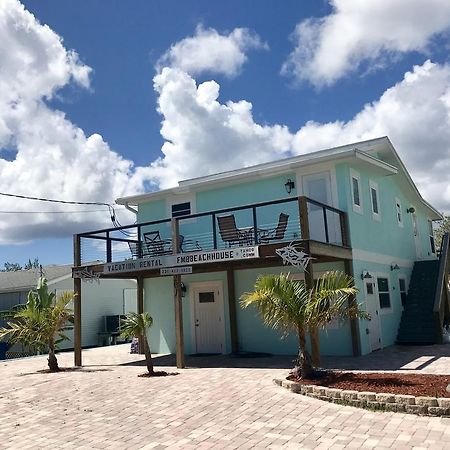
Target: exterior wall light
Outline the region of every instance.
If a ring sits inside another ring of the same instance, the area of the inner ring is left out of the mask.
[[[295,187],[295,182],[293,180],[289,179],[288,179],[284,186],[288,194],[290,194],[293,188],[294,189]]]
[[[362,280],[367,279],[372,279],[373,277],[367,270],[363,270],[361,274],[361,278]]]
[[[184,298],[186,295],[187,290],[186,286],[182,281],[181,284],[181,296]]]
[[[392,265],[391,263],[390,270],[392,271],[396,270],[400,270],[400,266],[399,268],[398,264],[393,263]]]

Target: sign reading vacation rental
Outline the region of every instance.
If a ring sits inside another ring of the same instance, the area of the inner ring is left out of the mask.
[[[151,257],[104,264],[103,273],[108,274],[139,271],[189,265],[208,263],[218,263],[237,260],[259,258],[259,250],[258,246],[252,246],[250,247],[243,247],[228,249],[199,252],[182,253],[173,255],[167,255],[156,257]]]

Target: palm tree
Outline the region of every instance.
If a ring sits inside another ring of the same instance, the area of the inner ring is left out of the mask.
[[[153,324],[153,318],[146,312],[138,314],[139,313],[129,312],[121,322],[121,336],[126,338],[141,337],[143,341],[145,358],[146,358],[146,363],[149,376],[153,376],[155,375],[150,348],[146,334],[146,330]]]
[[[353,279],[342,272],[332,271],[326,273],[316,281],[313,288],[308,289],[303,281],[296,281],[291,279],[289,274],[271,275],[258,277],[253,292],[246,293],[241,296],[241,307],[255,306],[259,311],[265,325],[282,330],[284,338],[291,331],[297,332],[299,349],[296,363],[300,368],[302,378],[309,378],[314,375],[314,369],[311,357],[306,347],[306,333],[317,328],[324,328],[331,319],[338,318],[342,319],[367,316],[355,303],[349,301],[357,291],[353,284]]]
[[[12,344],[19,343],[29,346],[38,351],[48,351],[48,364],[50,372],[56,372],[60,370],[55,353],[59,343],[69,338],[63,333],[67,326],[67,322],[72,318],[72,310],[66,306],[74,299],[74,294],[69,291],[62,293],[57,299],[55,293],[48,291],[47,281],[44,277],[40,277],[38,283],[37,288],[30,291],[27,297],[27,303],[22,307],[10,312],[7,316],[9,320],[6,328],[0,328],[0,338],[8,337],[8,341]]]

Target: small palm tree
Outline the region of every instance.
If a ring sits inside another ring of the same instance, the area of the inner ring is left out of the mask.
[[[121,336],[126,338],[139,337],[143,339],[144,350],[147,368],[150,377],[155,375],[150,348],[146,334],[147,329],[153,324],[153,318],[146,312],[138,314],[139,313],[129,312],[121,322]]]
[[[60,371],[55,353],[59,343],[69,338],[63,333],[67,327],[67,322],[71,320],[73,311],[66,306],[74,299],[74,294],[68,291],[63,293],[57,299],[55,293],[48,291],[47,280],[42,276],[38,282],[37,288],[28,292],[27,302],[25,305],[7,314],[8,320],[6,328],[0,328],[0,338],[7,337],[10,344],[21,343],[30,347],[38,351],[48,351],[48,364],[50,372],[55,372]]]
[[[353,285],[353,279],[342,272],[333,271],[326,273],[316,281],[312,289],[308,289],[303,281],[292,280],[288,274],[261,276],[256,281],[253,292],[246,293],[241,296],[241,307],[255,306],[259,311],[264,323],[272,328],[281,329],[284,336],[293,331],[297,333],[299,347],[297,364],[300,368],[302,378],[310,378],[315,373],[311,357],[306,347],[306,333],[317,328],[323,328],[334,318],[343,318],[366,317],[365,313],[360,311],[357,305],[347,301],[358,291]]]

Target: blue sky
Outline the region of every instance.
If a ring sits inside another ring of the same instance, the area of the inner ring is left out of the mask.
[[[450,195],[446,175],[450,160],[450,83],[449,52],[450,8],[446,0],[369,0],[362,5],[357,0],[311,1],[251,1],[108,1],[92,0],[88,2],[48,0],[26,1],[6,0],[0,6],[0,59],[5,62],[0,74],[0,192],[69,200],[113,202],[116,197],[171,186],[181,179],[316,150],[385,134],[389,135],[426,199],[443,211],[450,211]],[[50,207],[55,214],[0,214],[0,268],[6,261],[23,263],[36,257],[44,264],[72,262],[71,233],[109,226],[107,213],[60,213],[90,209],[87,207]],[[49,204],[0,198],[0,211],[49,211]]]

